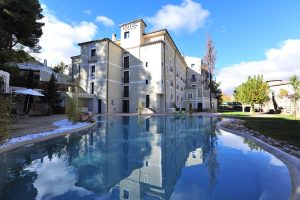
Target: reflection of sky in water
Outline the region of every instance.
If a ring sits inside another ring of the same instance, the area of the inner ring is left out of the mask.
[[[187,199],[191,200],[196,199],[238,199],[248,200],[257,199],[263,199],[278,200],[287,199],[290,187],[286,188],[282,188],[282,186],[290,185],[290,180],[287,178],[289,175],[288,171],[284,164],[277,158],[262,150],[252,149],[245,143],[243,138],[223,131],[221,131],[218,140],[218,163],[218,174],[216,182],[211,189],[209,185],[209,174],[205,168],[205,164],[187,167],[183,168],[181,176],[177,182],[174,191],[171,196],[171,199],[177,200],[182,199]]]
[[[220,136],[219,140],[222,144],[224,146],[234,149],[240,150],[245,154],[257,152],[259,151],[260,153],[261,154],[266,156],[269,157],[269,164],[276,166],[284,166],[284,163],[282,162],[274,156],[262,150],[258,147],[256,147],[260,150],[252,149],[249,146],[249,145],[244,142],[245,140],[245,139],[239,136],[226,132],[221,130],[220,132],[221,134],[221,138]],[[257,146],[254,144],[253,144],[253,145]]]
[[[46,157],[43,162],[37,161],[32,165],[26,169],[37,173],[38,175],[37,179],[35,180],[33,184],[38,190],[37,199],[51,199],[54,197],[62,195],[70,191],[76,192],[75,191],[83,195],[91,193],[85,189],[74,186],[76,182],[77,177],[76,176],[76,170],[72,167],[67,166],[65,162],[61,159],[54,157],[51,161]]]
[[[217,119],[213,118],[198,117],[178,118],[162,116],[143,119],[132,117],[125,120],[121,117],[108,118],[102,117],[99,129],[94,132],[83,135],[70,135],[69,137],[57,139],[5,154],[5,159],[0,161],[0,199],[14,199],[14,190],[26,191],[23,196],[28,199],[27,193],[36,199],[119,199],[128,195],[129,199],[199,199],[224,199],[237,200],[268,199],[275,200],[287,199],[290,191],[290,182],[288,170],[284,164],[275,157],[257,147],[254,143],[243,138],[223,131],[216,131],[214,127]]]

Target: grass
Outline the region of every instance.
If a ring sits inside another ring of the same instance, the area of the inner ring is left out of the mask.
[[[250,129],[260,132],[262,134],[266,135],[275,139],[278,139],[283,140],[298,147],[300,147],[300,119],[295,120],[293,116],[287,115],[278,114],[270,116],[271,115],[267,115],[267,117],[262,117],[264,116],[259,117],[251,116],[250,113],[236,112],[225,112],[221,111],[222,115],[222,116],[242,119],[245,120],[245,126]]]

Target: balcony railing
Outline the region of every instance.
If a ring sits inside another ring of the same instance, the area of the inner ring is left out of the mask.
[[[90,62],[97,62],[97,56],[90,56],[89,60],[87,61]]]
[[[129,92],[123,92],[123,97],[129,97]]]
[[[123,77],[123,83],[129,83],[129,77],[125,77],[124,79]]]

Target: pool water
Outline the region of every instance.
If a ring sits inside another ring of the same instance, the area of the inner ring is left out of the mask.
[[[252,142],[236,135],[216,129],[216,124],[219,119],[212,117],[183,117],[165,116],[139,117],[103,116],[98,118],[97,128],[93,131],[77,133],[15,150],[1,155],[0,164],[0,200],[53,199],[72,199],[181,199],[202,199],[245,200],[261,199],[280,200],[289,198],[291,188],[288,168],[277,158],[261,149]]]

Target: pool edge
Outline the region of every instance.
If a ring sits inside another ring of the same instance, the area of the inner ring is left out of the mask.
[[[3,153],[14,150],[14,149],[21,148],[27,145],[38,143],[49,140],[59,137],[60,137],[77,132],[82,131],[84,131],[93,128],[97,123],[98,122],[94,122],[92,123],[82,127],[70,130],[65,131],[60,133],[50,135],[38,138],[37,138],[30,140],[21,142],[11,145],[1,148],[0,149],[0,155]]]
[[[266,143],[258,138],[248,134],[232,129],[226,128],[222,126],[221,125],[222,121],[218,121],[220,122],[217,122],[217,128],[224,131],[237,135],[250,140],[266,151],[270,153],[276,157],[284,163],[288,168],[290,176],[291,182],[291,193],[290,200],[299,200],[300,198],[300,159],[297,158],[271,145]]]

